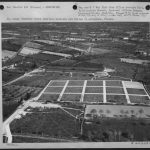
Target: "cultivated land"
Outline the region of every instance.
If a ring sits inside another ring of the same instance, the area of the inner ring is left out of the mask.
[[[145,63],[144,64],[134,61],[135,59],[141,62],[149,62],[150,57],[135,53],[137,51],[143,50],[149,53],[149,44],[148,33],[149,27],[148,23],[50,23],[4,23],[2,26],[2,50],[10,56],[7,60],[2,62],[3,100],[3,116],[4,124],[3,128],[4,138],[4,142],[10,143],[66,142],[81,142],[85,141],[96,142],[140,141],[150,141],[150,136],[148,131],[149,127],[150,114],[149,110],[150,104],[150,98],[149,94],[150,90],[150,69],[149,64]],[[132,60],[135,63],[126,62],[122,62],[121,58]],[[126,37],[130,39],[125,41]],[[108,69],[107,73],[103,71]]]

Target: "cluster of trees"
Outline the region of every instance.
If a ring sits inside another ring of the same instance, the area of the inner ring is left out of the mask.
[[[2,44],[2,49],[5,50],[5,49],[8,50],[17,52],[21,47],[21,45],[14,43],[13,42],[9,40],[10,41],[3,41]]]
[[[9,98],[7,102],[5,101],[3,101],[3,120],[7,119],[16,109],[16,108],[22,104],[23,100],[25,100],[25,101],[29,99],[31,97],[31,93],[27,92],[25,96],[24,97],[20,97],[20,99],[15,101],[16,100],[13,101],[11,97]]]

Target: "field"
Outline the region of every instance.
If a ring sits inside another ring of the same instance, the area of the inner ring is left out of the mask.
[[[2,73],[2,81],[5,82],[3,83],[8,82],[24,74],[23,72],[16,72],[18,71],[14,72],[16,71],[11,71],[3,70]]]
[[[62,109],[51,109],[53,108],[49,109],[47,113],[44,113],[44,109],[42,113],[38,113],[34,112],[33,113],[29,113],[25,116],[18,120],[14,120],[10,125],[11,131],[12,129],[12,134],[23,134],[21,135],[28,134],[33,134],[38,136],[55,138],[67,140],[73,140],[73,137],[78,137],[80,130],[79,121],[67,113],[65,111],[68,111],[68,109],[64,111],[63,111]],[[74,115],[73,111],[72,112]],[[61,123],[61,127],[60,125]]]
[[[37,87],[22,86],[14,85],[6,85],[8,86],[4,86],[2,90],[3,107],[3,120],[4,120],[12,114],[16,109],[23,101],[24,100],[28,100],[30,98],[34,97],[38,95],[42,89]]]
[[[19,114],[21,118],[19,120],[16,115],[15,118],[10,124],[10,128],[13,138],[13,143],[23,143],[64,142],[88,141],[97,142],[150,141],[150,135],[149,131],[150,123],[150,114],[149,110],[150,102],[150,96],[148,93],[150,82],[150,66],[142,64],[129,64],[125,62],[121,62],[120,58],[131,59],[139,59],[142,61],[150,58],[146,56],[138,56],[134,53],[138,50],[148,51],[150,46],[148,38],[149,24],[143,22],[139,23],[125,22],[99,22],[78,23],[74,22],[36,23],[27,23],[2,23],[2,50],[7,53],[6,56],[11,56],[10,51],[14,51],[14,54],[18,53],[15,57],[2,62],[3,69],[2,74],[2,82],[6,83],[24,74],[24,78],[2,87],[3,107],[3,120],[9,117],[17,108],[21,108],[24,103],[28,106],[25,110],[26,115]],[[110,77],[95,77],[94,74],[102,71],[107,68],[115,72],[109,72]],[[27,101],[36,96],[40,96],[37,101],[29,102],[29,106]],[[37,68],[37,72],[27,73]],[[125,40],[126,36],[130,40]],[[56,106],[60,108],[51,108]],[[148,89],[145,89],[145,84]]]
[[[41,88],[24,86],[9,85],[4,87],[3,88],[3,99],[4,101],[8,101],[12,99],[12,101],[16,99],[16,100],[18,99],[23,98],[25,97],[27,93],[31,93],[30,94],[31,97],[35,97],[41,90]]]
[[[6,61],[6,60],[10,58],[16,54],[16,52],[11,51],[7,50],[3,50],[2,53],[2,60]]]

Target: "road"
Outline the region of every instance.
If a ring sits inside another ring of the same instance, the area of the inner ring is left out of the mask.
[[[75,47],[71,46],[63,45],[61,46],[65,47],[75,50],[82,52],[86,52],[86,50]]]

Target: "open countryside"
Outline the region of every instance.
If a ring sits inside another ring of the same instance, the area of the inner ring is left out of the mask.
[[[146,141],[150,141],[150,135],[148,131],[150,126],[150,113],[149,109],[150,105],[150,58],[149,23],[117,22],[112,23],[107,22],[95,23],[67,23],[3,23],[2,26],[2,85],[3,117],[3,143],[31,143],[64,142],[119,142]]]

